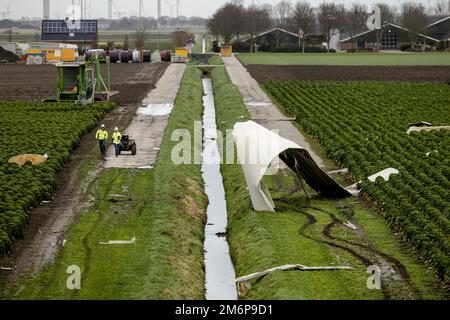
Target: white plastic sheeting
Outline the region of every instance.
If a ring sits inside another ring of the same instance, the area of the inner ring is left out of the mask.
[[[375,182],[378,177],[382,177],[385,181],[389,181],[391,175],[395,174],[399,174],[399,172],[397,169],[393,168],[388,168],[384,170],[367,178],[372,182]]]
[[[419,126],[421,127],[416,126],[412,126],[407,130],[407,134],[409,134],[413,132],[419,132],[424,131],[428,132],[431,131],[446,130],[450,130],[450,126]]]
[[[308,151],[291,141],[282,137],[279,135],[252,121],[236,123],[233,129],[233,136],[237,151],[237,158],[242,167],[254,209],[257,211],[275,211],[275,206],[268,190],[261,182],[262,178],[270,168],[276,168],[279,158],[300,178],[304,179],[306,183],[318,192],[326,196],[339,197],[349,196],[350,194],[319,167],[313,160]]]

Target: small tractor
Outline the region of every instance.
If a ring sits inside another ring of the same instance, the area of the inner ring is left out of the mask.
[[[136,155],[137,151],[137,146],[135,140],[130,138],[129,134],[128,133],[124,133],[121,140],[121,146],[119,155],[122,151],[131,152],[132,156]]]

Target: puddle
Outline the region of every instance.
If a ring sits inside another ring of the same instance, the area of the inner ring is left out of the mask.
[[[204,78],[203,83],[204,90],[206,94],[203,99],[204,109],[203,121],[204,135],[204,142],[202,172],[205,185],[205,191],[208,197],[209,203],[207,210],[207,223],[205,229],[205,233],[204,252],[205,250],[206,296],[206,300],[237,300],[237,290],[235,284],[235,273],[229,252],[229,246],[226,238],[227,220],[227,211],[224,186],[220,169],[220,156],[216,140],[217,138],[214,98],[210,79]]]
[[[174,106],[173,103],[165,103],[161,104],[149,104],[149,105],[138,108],[137,113],[138,114],[152,116],[161,116],[168,115],[171,113]]]

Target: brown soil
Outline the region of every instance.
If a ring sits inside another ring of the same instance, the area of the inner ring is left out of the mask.
[[[358,81],[373,80],[396,81],[427,81],[444,83],[450,81],[450,66],[354,66],[302,66],[288,65],[284,66],[276,65],[246,65],[247,71],[256,79],[258,83],[265,83],[269,81],[292,80],[318,80],[341,81]]]
[[[14,268],[12,272],[0,272],[0,277],[5,276],[7,280],[12,281],[27,271],[36,271],[54,258],[57,252],[63,245],[65,230],[89,204],[89,200],[85,195],[98,178],[102,168],[100,157],[97,151],[98,145],[95,139],[95,129],[81,139],[80,145],[72,154],[71,159],[58,174],[56,192],[53,200],[34,209],[30,210],[28,222],[21,239],[16,240],[7,256],[0,258],[0,267],[9,266]],[[114,97],[114,101],[118,104],[117,108],[106,115],[102,121],[108,128],[116,126],[127,127],[131,121],[140,102],[155,85],[168,66],[164,64],[138,64],[122,65],[111,65],[112,90],[120,90],[119,95]],[[42,99],[48,96],[53,89],[51,85],[47,83],[54,75],[54,67],[44,66],[32,66],[8,65],[0,67],[0,96],[3,100],[27,100]],[[86,173],[79,170],[89,163],[94,163],[93,168]],[[44,93],[36,90],[40,88],[44,88]],[[5,92],[9,93],[5,99]]]
[[[38,101],[46,99],[55,94],[56,80],[56,68],[52,65],[37,65],[29,66],[21,64],[7,64],[5,65],[0,65],[0,100],[7,101]],[[149,89],[153,88],[156,82],[151,79],[158,79],[167,66],[164,64],[158,64],[110,64],[111,86],[111,90],[121,92],[121,94],[111,99],[120,104],[130,104],[134,103],[141,98],[140,93]],[[103,75],[106,79],[106,68],[102,68]]]

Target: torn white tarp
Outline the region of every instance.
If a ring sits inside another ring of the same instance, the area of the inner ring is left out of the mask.
[[[391,175],[398,174],[400,174],[398,170],[394,168],[388,168],[368,177],[368,179],[372,182],[376,182],[376,179],[379,177],[383,178],[385,181],[389,181]],[[360,193],[360,189],[358,185],[363,181],[359,181],[359,182],[352,185],[346,188],[346,190],[354,196],[358,196]]]
[[[336,197],[345,197],[351,194],[334,180],[317,165],[310,155],[308,151],[291,141],[284,138],[279,135],[252,121],[246,121],[248,122],[236,123],[233,130],[233,136],[237,151],[238,160],[242,167],[254,209],[257,211],[275,211],[273,202],[270,193],[261,182],[262,179],[270,167],[277,167],[277,159],[281,159],[300,178],[305,180],[307,184],[319,193],[325,196]]]
[[[407,134],[409,134],[413,132],[418,132],[425,131],[425,132],[441,130],[450,130],[450,126],[419,126],[421,127],[416,126],[412,126],[407,130]]]
[[[395,174],[399,174],[399,172],[397,169],[393,168],[388,168],[375,174],[367,178],[372,182],[375,182],[378,177],[382,177],[385,181],[389,181],[391,175]]]

